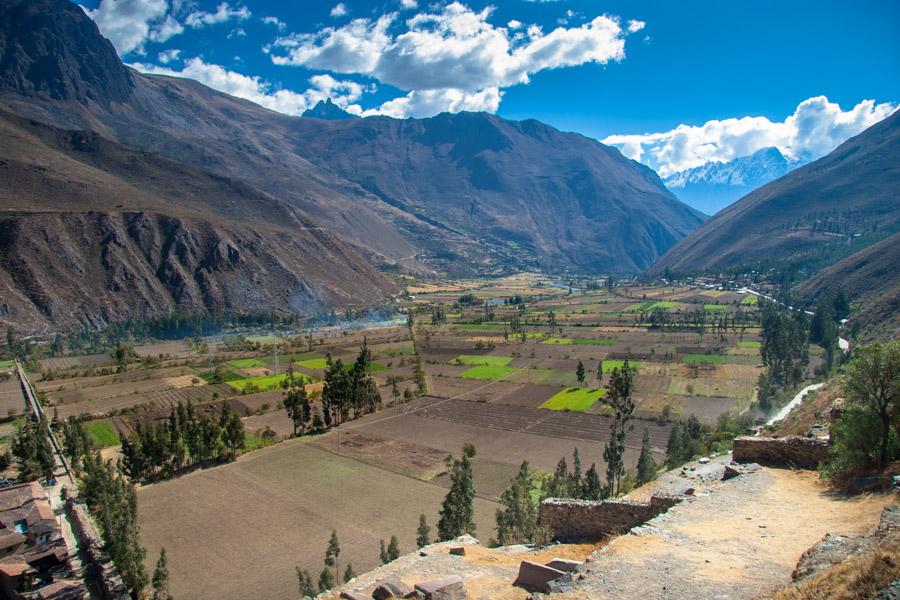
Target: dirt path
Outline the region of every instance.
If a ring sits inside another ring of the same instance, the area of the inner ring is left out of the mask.
[[[815,473],[773,469],[762,469],[729,481],[697,487],[697,495],[629,534],[618,538],[593,555],[588,572],[575,591],[559,598],[639,598],[643,600],[658,598],[753,598],[767,593],[787,583],[802,553],[828,533],[853,533],[865,531],[876,524],[881,510],[893,497],[889,495],[873,495],[847,499],[828,494]]]

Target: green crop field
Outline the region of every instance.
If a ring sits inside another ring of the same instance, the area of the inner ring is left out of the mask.
[[[226,371],[221,374],[220,382],[226,382],[244,379],[244,376],[241,375],[232,371]],[[199,377],[206,381],[208,383],[216,383],[215,378],[215,372],[212,370],[202,373],[198,373]]]
[[[479,365],[463,372],[458,376],[468,379],[497,381],[503,379],[513,373],[517,372],[518,369],[502,366]]]
[[[327,368],[327,359],[322,356],[318,356],[295,361],[295,364],[299,366],[310,369],[323,369]]]
[[[704,310],[712,312],[720,312],[725,310],[726,305],[718,304],[704,304]]]
[[[606,394],[607,390],[603,388],[569,388],[557,393],[538,407],[551,410],[565,410],[577,412],[585,412],[598,400]]]
[[[498,323],[470,323],[460,324],[457,326],[459,329],[472,331],[495,330],[502,330],[509,324],[505,322]]]
[[[625,360],[615,359],[603,360],[603,373],[607,374],[611,373],[613,369],[617,368],[621,369],[624,365]],[[635,370],[640,367],[640,362],[636,361],[629,361],[630,368]]]
[[[287,378],[286,372],[281,374],[262,377],[258,377],[239,380],[226,382],[229,386],[242,392],[251,383],[258,387],[260,391],[266,391],[272,389],[280,388],[282,382]],[[296,378],[304,378],[307,383],[311,382],[312,378],[300,375],[295,373]]]
[[[604,346],[611,346],[616,344],[618,340],[611,338],[572,338],[550,337],[542,342],[543,344],[560,345],[581,345]]]
[[[510,356],[476,355],[459,355],[451,361],[452,364],[476,366],[482,365],[485,366],[507,366],[514,358]]]
[[[738,341],[738,347],[743,348],[761,348],[761,342],[757,341]]]
[[[726,357],[721,355],[693,354],[682,355],[682,362],[689,364],[724,364],[726,361]]]
[[[13,367],[15,361],[11,360],[0,360],[0,369],[5,369]]]
[[[92,422],[84,425],[85,430],[93,442],[96,448],[104,448],[112,446],[119,445],[120,441],[119,435],[113,427],[108,422]]]
[[[674,308],[679,304],[673,301],[658,301],[650,305],[649,309],[652,310],[661,309],[666,310]]]
[[[269,365],[266,360],[255,358],[248,358],[244,359],[236,359],[228,361],[224,363],[236,368],[244,368],[265,367]]]
[[[644,302],[644,303],[632,305],[627,307],[624,312],[637,312],[645,310],[652,306],[653,302]]]
[[[759,299],[756,295],[748,294],[741,300],[741,304],[747,306],[757,305]]]

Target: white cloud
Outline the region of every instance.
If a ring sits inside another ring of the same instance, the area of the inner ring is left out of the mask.
[[[342,17],[348,14],[348,10],[345,4],[339,3],[333,7],[330,12],[330,16],[334,18]]]
[[[668,132],[628,135],[611,135],[601,142],[618,147],[628,157],[648,165],[664,177],[680,171],[710,162],[726,162],[735,158],[749,155],[764,147],[776,147],[789,156],[806,156],[813,159],[823,156],[849,138],[890,115],[898,107],[890,103],[876,104],[875,100],[863,100],[846,112],[836,103],[830,102],[824,95],[803,100],[784,121],[771,122],[767,117],[744,117],[709,121],[700,126],[681,125]]]
[[[635,33],[641,30],[646,26],[645,22],[637,20],[629,20],[627,23],[627,28],[630,33]]]
[[[95,21],[102,34],[111,41],[119,54],[124,55],[131,53],[143,54],[146,41],[163,42],[182,32],[184,28],[169,13],[168,0],[102,0],[96,9],[83,9]]]
[[[157,58],[160,63],[165,64],[178,60],[180,53],[180,49],[170,49],[162,52],[158,54]]]
[[[356,82],[337,80],[329,75],[317,75],[309,78],[310,88],[301,93],[277,88],[260,77],[241,74],[218,65],[207,63],[200,57],[186,59],[183,68],[179,70],[156,65],[136,63],[129,65],[140,72],[193,79],[222,92],[254,102],[271,110],[291,115],[298,115],[320,100],[330,97],[339,106],[355,114],[363,112],[356,102],[364,93],[372,90]]]
[[[418,8],[418,4],[417,0],[400,0],[400,4],[401,8],[405,10],[414,9]]]
[[[274,16],[265,16],[260,20],[264,23],[268,25],[272,25],[276,27],[278,31],[284,31],[286,28],[286,24],[278,18]]]
[[[516,30],[521,28],[523,26],[522,22],[514,19],[512,20],[511,20],[507,23],[507,27],[512,30]]]
[[[232,8],[228,2],[222,2],[217,7],[215,12],[195,11],[189,14],[185,20],[185,24],[192,28],[200,28],[229,21],[233,19],[240,21],[248,19],[252,14],[247,7]]]
[[[494,86],[477,92],[470,93],[454,89],[423,90],[419,91],[413,90],[406,95],[386,102],[380,106],[363,112],[362,116],[383,115],[399,118],[432,116],[441,112],[480,111],[497,112],[503,92]]]
[[[246,31],[242,28],[237,28],[230,31],[226,38],[231,39],[237,37],[244,37],[247,35]]]
[[[315,33],[278,37],[272,48],[272,59],[276,64],[294,65],[340,73],[362,74],[409,92],[407,96],[385,103],[382,112],[399,116],[477,105],[497,109],[503,88],[528,82],[532,75],[543,70],[593,63],[603,64],[623,60],[626,31],[616,17],[600,16],[578,27],[559,27],[545,34],[538,26],[528,26],[526,35],[511,35],[505,27],[496,27],[489,22],[493,7],[476,12],[459,2],[453,2],[431,12],[422,12],[400,23],[398,13],[387,13],[376,19],[359,18],[339,27],[327,27]]]

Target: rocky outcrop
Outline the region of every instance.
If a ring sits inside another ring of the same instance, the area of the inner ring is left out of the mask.
[[[815,469],[828,459],[828,440],[814,437],[791,436],[780,438],[758,437],[745,436],[736,438],[733,443],[732,458],[736,463],[756,463],[774,466],[789,466],[807,469]]]
[[[121,63],[114,47],[109,41],[100,36],[96,24],[78,5],[61,0],[49,0],[45,3],[38,3],[27,0],[1,0],[0,5],[0,87],[13,89],[26,95],[86,103],[90,101],[105,104],[124,101],[132,94],[133,82],[129,72]]]
[[[540,512],[541,523],[549,526],[554,533],[555,539],[566,542],[595,541],[611,535],[624,533],[667,510],[679,502],[679,496],[661,495],[654,495],[649,502],[641,502],[618,499],[599,501],[589,501],[562,499],[546,499],[541,503]]]

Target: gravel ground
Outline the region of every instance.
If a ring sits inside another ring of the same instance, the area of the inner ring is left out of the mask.
[[[818,480],[816,473],[763,468],[720,483],[716,477],[729,457],[720,457],[705,465],[693,463],[688,470],[665,474],[656,489],[676,489],[687,484],[696,487],[695,496],[626,535],[615,539],[591,556],[573,593],[554,597],[563,598],[638,598],[642,600],[693,598],[737,599],[758,597],[790,582],[791,574],[803,552],[829,532],[852,534],[865,531],[877,523],[882,507],[891,501],[890,495],[874,495],[848,499],[828,493]]]

